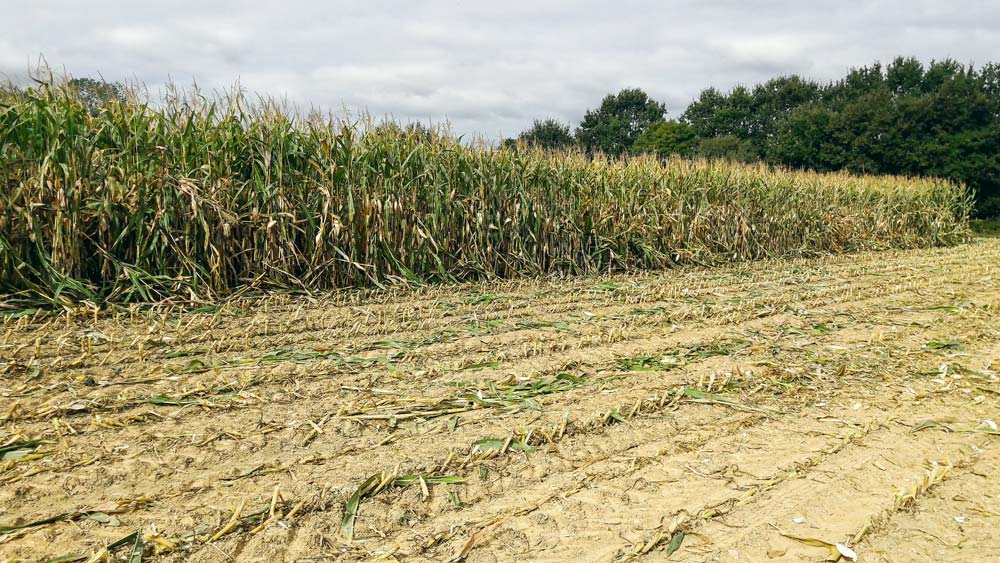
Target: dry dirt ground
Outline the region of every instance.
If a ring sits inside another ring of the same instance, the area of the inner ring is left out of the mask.
[[[0,338],[0,561],[338,561],[823,561],[1000,561],[1000,286],[1000,238],[954,248],[865,254],[598,278],[509,282],[245,301],[197,311],[78,311],[71,315],[6,317]]]

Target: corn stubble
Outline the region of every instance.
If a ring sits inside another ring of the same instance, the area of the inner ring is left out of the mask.
[[[966,239],[971,198],[964,187],[938,179],[821,174],[715,161],[660,161],[642,156],[621,160],[462,143],[446,133],[348,122],[329,117],[299,115],[270,100],[252,102],[240,93],[215,97],[177,93],[155,107],[136,98],[92,112],[65,89],[45,87],[20,93],[0,93],[0,292],[58,303],[85,299],[135,303],[169,299],[211,299],[249,289],[315,289],[377,285],[404,280],[433,282],[531,275],[590,273],[783,256],[950,244]]]

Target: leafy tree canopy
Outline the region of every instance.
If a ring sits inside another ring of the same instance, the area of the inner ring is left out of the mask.
[[[112,102],[125,102],[125,87],[119,83],[114,83],[85,77],[71,79],[67,84],[74,90],[82,103],[94,114]]]
[[[649,127],[641,133],[632,147],[630,152],[637,153],[653,153],[662,157],[676,155],[688,157],[694,154],[698,139],[695,130],[690,124],[673,120],[664,120]]]
[[[640,88],[622,89],[618,94],[610,94],[604,98],[598,110],[588,110],[575,134],[579,144],[589,152],[599,151],[611,155],[621,155],[630,149],[642,133],[650,126],[663,120],[666,110],[665,105],[652,99]]]
[[[747,142],[734,135],[724,135],[716,137],[703,139],[698,141],[696,149],[697,155],[705,158],[714,159],[721,159],[748,162],[756,160],[756,156],[751,145]]]
[[[570,131],[569,125],[564,124],[555,119],[550,118],[543,120],[535,120],[531,128],[523,132],[516,139],[528,145],[552,150],[569,148],[575,144],[575,140]]]
[[[991,198],[1000,198],[1000,65],[994,62],[978,68],[949,59],[922,64],[918,59],[899,57],[887,65],[876,64],[850,70],[843,78],[825,85],[796,76],[779,77],[750,88],[739,86],[725,93],[713,88],[705,89],[683,114],[680,121],[690,124],[698,139],[698,153],[705,156],[738,155],[777,164],[821,170],[845,169],[856,172],[939,176],[966,183],[976,192],[982,211],[997,206],[985,204]]]

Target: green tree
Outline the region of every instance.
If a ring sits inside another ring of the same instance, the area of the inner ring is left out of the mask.
[[[627,151],[634,145],[640,134],[652,125],[662,121],[666,112],[665,105],[652,99],[640,88],[622,89],[618,94],[610,94],[603,99],[599,109],[587,111],[576,133],[576,138],[580,145],[590,152],[600,151],[610,155],[620,155]]]
[[[722,123],[721,114],[728,105],[728,96],[714,87],[710,87],[701,91],[697,99],[690,104],[682,115],[682,120],[691,125],[695,131],[696,135],[701,138],[709,138],[730,133],[730,127],[726,124]]]
[[[753,88],[749,105],[750,109],[750,116],[747,121],[749,129],[742,137],[750,140],[756,153],[761,156],[767,153],[769,144],[775,140],[780,122],[798,108],[819,101],[821,87],[816,82],[805,80],[796,75],[773,78]],[[733,132],[739,136],[739,132]]]
[[[721,159],[745,162],[750,162],[757,159],[755,152],[750,143],[734,135],[723,135],[721,136],[700,140],[695,150],[696,155],[702,157],[712,159]]]
[[[932,61],[926,70],[922,82],[922,88],[925,93],[932,93],[937,91],[947,83],[958,79],[970,77],[968,73],[974,71],[971,67],[967,69],[963,64],[951,59],[946,59],[941,61]]]
[[[855,99],[840,110],[834,120],[831,134],[836,145],[842,147],[842,157],[840,166],[856,173],[880,174],[893,172],[893,145],[891,141],[897,137],[893,128],[896,121],[891,96],[886,88],[879,88]]]
[[[832,136],[837,115],[830,110],[819,105],[808,105],[796,109],[779,122],[774,141],[769,145],[768,160],[799,168],[807,168],[822,171],[830,171],[842,167],[843,159],[843,152]]]
[[[687,123],[671,120],[665,120],[647,128],[638,138],[630,151],[635,154],[644,153],[651,153],[663,157],[674,155],[691,156],[697,144],[697,138],[694,128]]]
[[[919,94],[924,76],[924,71],[922,63],[914,57],[909,58],[897,57],[886,69],[886,79],[887,85],[891,93],[896,96],[910,95]]]
[[[703,90],[699,96],[686,110],[682,116],[683,120],[692,125],[698,137],[705,139],[727,136],[734,136],[744,139],[752,138],[755,130],[754,124],[758,121],[755,111],[756,102],[751,91],[744,86],[737,86],[728,93],[724,94],[714,88]]]
[[[692,125],[700,138],[710,138],[731,135],[750,142],[757,155],[765,154],[767,145],[775,136],[779,121],[800,106],[818,101],[821,91],[821,85],[794,75],[773,78],[750,89],[739,85],[725,95],[714,88],[703,90],[697,99],[684,111],[683,119]]]
[[[861,97],[878,90],[887,89],[886,83],[881,64],[877,63],[871,66],[851,69],[845,77],[823,88],[821,95],[825,106],[838,111],[845,106],[856,101]]]
[[[562,123],[555,119],[549,118],[544,120],[535,120],[532,126],[517,137],[517,141],[529,145],[551,150],[564,149],[571,147],[576,143],[568,125]]]
[[[95,114],[112,102],[125,102],[125,87],[119,83],[112,83],[86,77],[71,79],[68,83],[83,104],[87,107],[91,114]]]
[[[1000,63],[989,63],[983,67],[980,71],[978,79],[980,84],[980,88],[990,101],[994,119],[1000,119]]]

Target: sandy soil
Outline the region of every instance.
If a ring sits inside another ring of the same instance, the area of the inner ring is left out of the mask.
[[[126,561],[133,550],[147,561],[789,561],[1000,561],[1000,378],[1000,239],[948,249],[891,252],[613,277],[492,283],[235,302],[197,312],[173,310],[76,311],[71,315],[6,317],[0,350],[0,561]]]

